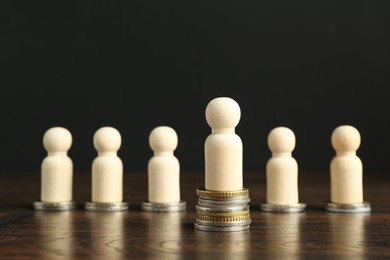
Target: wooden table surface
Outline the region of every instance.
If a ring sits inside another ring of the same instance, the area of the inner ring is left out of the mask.
[[[196,188],[204,186],[204,177],[202,173],[182,173],[181,178],[182,199],[187,201],[187,211],[180,213],[150,213],[140,211],[140,204],[147,196],[147,178],[145,173],[126,173],[124,180],[125,200],[130,201],[130,211],[113,213],[86,212],[82,209],[66,212],[41,212],[32,210],[32,201],[40,197],[40,173],[1,173],[0,178],[0,259],[73,259],[78,258],[111,259],[232,259],[277,258],[281,259],[326,258],[362,259],[390,257],[390,175],[365,173],[365,199],[370,202],[373,210],[371,214],[344,214],[328,213],[323,210],[323,202],[329,198],[329,175],[325,172],[300,173],[299,182],[301,202],[307,203],[308,207],[305,213],[283,214],[259,212],[258,206],[265,198],[265,181],[263,173],[245,173],[245,186],[250,189],[252,222],[250,231],[225,233],[195,231],[193,224],[195,218]],[[74,173],[74,197],[81,203],[90,200],[90,173]]]

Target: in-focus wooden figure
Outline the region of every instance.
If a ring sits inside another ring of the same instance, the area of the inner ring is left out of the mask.
[[[241,111],[237,102],[230,98],[224,97],[216,98],[209,102],[206,109],[206,120],[212,129],[212,133],[208,136],[205,142],[205,186],[206,190],[221,191],[230,191],[243,189],[243,148],[241,138],[235,132],[235,128],[238,124],[241,116]]]
[[[287,213],[300,212],[304,211],[306,205],[302,203],[299,203],[298,188],[298,165],[296,161],[292,156],[292,152],[295,148],[296,140],[295,136],[292,130],[286,127],[276,127],[268,134],[268,145],[273,157],[268,160],[266,168],[267,182],[266,203],[261,204],[261,210],[269,212],[282,212]]]
[[[53,127],[46,131],[43,138],[43,144],[48,153],[47,157],[42,161],[41,168],[41,201],[37,201],[33,203],[35,209],[38,210],[61,211],[73,209],[78,205],[72,199],[73,164],[71,159],[68,157],[67,153],[72,144],[72,135],[68,130],[62,127]]]
[[[178,159],[174,155],[174,151],[178,144],[178,138],[174,129],[167,126],[159,126],[152,130],[149,136],[149,144],[154,153],[153,157],[148,161],[148,202],[143,202],[141,207],[144,211],[161,212],[167,212],[182,211],[186,209],[186,202],[180,200],[180,164]]]
[[[123,211],[128,209],[128,202],[123,202],[123,164],[121,160],[117,155],[117,152],[121,145],[121,136],[118,130],[112,127],[103,127],[97,130],[93,138],[94,146],[98,153],[98,155],[93,162],[92,167],[92,202],[87,202],[85,205],[85,209],[89,211]]]
[[[356,152],[360,145],[361,141],[360,133],[355,127],[347,125],[343,125],[338,127],[333,131],[331,139],[332,145],[336,152],[336,156],[332,159],[330,167],[331,191],[331,200],[325,206],[328,211],[344,213],[366,213],[372,211],[369,203],[363,201],[363,168],[361,160],[356,154]]]

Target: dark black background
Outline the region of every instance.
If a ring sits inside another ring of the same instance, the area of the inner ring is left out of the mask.
[[[274,127],[282,125],[290,127],[297,135],[297,145],[294,155],[302,170],[327,170],[333,151],[330,145],[330,134],[339,124],[353,124],[362,133],[362,146],[358,152],[367,171],[385,171],[390,169],[389,111],[390,61],[390,1],[273,1],[155,0],[123,1],[43,1],[2,1],[0,5],[1,33],[1,100],[0,171],[38,171],[45,154],[42,144],[42,134],[51,126],[64,126],[73,133],[73,145],[69,153],[74,162],[76,171],[88,170],[96,153],[92,144],[93,133],[101,126],[109,125],[117,128],[122,134],[123,144],[119,153],[127,171],[146,171],[146,164],[152,153],[148,145],[148,133],[157,125],[168,125],[175,128],[179,136],[179,146],[175,154],[180,160],[183,171],[200,171],[204,170],[203,143],[210,131],[204,117],[205,106],[213,98],[219,96],[231,96],[241,105],[242,117],[236,132],[241,136],[244,146],[244,167],[246,171],[264,171],[266,159],[270,156],[266,143],[267,134]]]

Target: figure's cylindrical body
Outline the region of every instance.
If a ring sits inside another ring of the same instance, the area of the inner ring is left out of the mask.
[[[267,179],[267,203],[274,204],[282,205],[295,204],[299,203],[298,188],[298,165],[295,159],[290,156],[286,157],[274,157],[270,159],[267,163],[266,169]]]
[[[180,202],[180,165],[178,159],[171,152],[170,155],[166,155],[162,154],[160,157],[158,154],[151,158],[148,164],[148,201],[154,203],[165,203]]]
[[[242,142],[239,136],[233,133],[217,133],[213,132],[213,134],[209,135],[205,142],[205,187],[207,190],[220,191],[230,191],[243,189],[243,168],[242,164],[243,160],[243,149]]]
[[[345,156],[336,156],[331,162],[331,202],[336,203],[363,203],[363,188],[362,177],[363,167],[360,158],[355,155],[349,155]]]
[[[73,168],[73,164],[71,159],[64,153],[60,155],[52,155],[45,158],[42,163],[41,168],[41,201],[53,203],[58,202],[67,202],[72,200],[72,190]]]
[[[106,156],[99,156],[93,161],[92,168],[92,202],[107,203],[122,202],[123,198],[123,165],[121,159],[115,155],[108,155]]]

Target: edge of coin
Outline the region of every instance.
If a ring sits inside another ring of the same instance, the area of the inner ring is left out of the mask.
[[[248,197],[249,195],[249,189],[245,188],[241,189],[243,190],[229,191],[215,191],[203,189],[197,189],[196,192],[198,196],[206,198],[229,198],[244,197]]]

